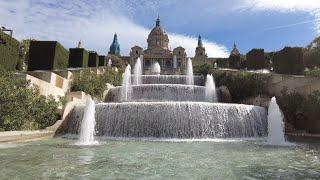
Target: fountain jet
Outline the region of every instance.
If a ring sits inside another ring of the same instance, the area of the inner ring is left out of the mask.
[[[158,62],[155,62],[152,66],[151,73],[154,75],[160,75],[161,71],[161,68]]]
[[[128,65],[127,66],[124,73],[123,72],[123,77],[121,91],[121,101],[127,101],[129,100],[131,79],[131,67],[132,66]]]
[[[286,143],[284,135],[284,131],[283,116],[280,109],[278,105],[275,97],[273,97],[269,105],[268,112],[268,138],[267,143],[270,145],[277,145],[282,146],[280,145],[285,145]]]
[[[76,143],[76,145],[84,146],[95,145],[99,143],[94,139],[95,131],[95,123],[96,125],[95,118],[95,104],[91,97],[89,96],[86,102],[86,106],[84,110],[84,113],[83,118],[81,124],[79,139]]]
[[[132,82],[136,85],[138,85],[142,84],[142,79],[141,81],[142,75],[142,64],[140,58],[137,58],[136,65],[135,63],[134,70],[134,82]]]
[[[217,94],[216,89],[216,88],[213,76],[208,74],[206,79],[205,90],[205,100],[208,102],[218,102]]]
[[[187,84],[190,85],[194,85],[193,72],[193,67],[191,59],[189,58],[187,62],[187,67],[186,71],[187,79]]]
[[[107,67],[111,67],[112,65],[112,60],[110,58],[108,61]]]

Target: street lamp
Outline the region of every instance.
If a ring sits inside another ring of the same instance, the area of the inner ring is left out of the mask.
[[[10,32],[10,33],[11,38],[13,34],[13,30],[11,29],[7,29],[6,27],[2,26],[2,31],[6,32],[4,31]]]
[[[7,27],[2,26],[1,30],[4,32],[10,32],[10,33],[11,38],[13,34],[13,30],[9,29],[5,28]],[[6,45],[6,41],[0,37],[0,45]]]

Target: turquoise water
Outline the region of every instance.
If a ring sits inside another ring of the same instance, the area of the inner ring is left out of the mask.
[[[221,142],[217,141],[207,142],[165,142],[143,141],[124,141],[106,140],[102,145],[90,147],[81,147],[73,145],[75,140],[57,138],[49,140],[35,142],[4,145],[0,145],[0,179],[303,179],[307,178],[312,179],[320,179],[320,162],[319,158],[320,144],[301,144],[291,147],[277,147],[263,146],[259,141],[231,141]]]

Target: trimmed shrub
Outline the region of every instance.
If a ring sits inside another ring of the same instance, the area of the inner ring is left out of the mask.
[[[274,70],[276,73],[285,74],[302,74],[304,70],[303,57],[303,49],[298,47],[293,48],[291,47],[285,47],[284,49],[280,51],[275,53],[273,57],[273,64]]]
[[[88,67],[89,53],[85,49],[81,48],[70,48],[69,51],[70,51],[69,58],[69,67],[74,68],[84,68]]]
[[[97,53],[92,51],[90,52],[89,53],[88,67],[97,67],[99,63],[99,57]]]
[[[19,60],[20,42],[15,39],[0,30],[0,65],[4,68],[8,70],[15,70],[17,67]]]
[[[54,41],[31,41],[30,43],[29,56],[28,69],[29,71],[38,70],[47,70],[66,69],[68,66],[68,58],[69,54],[67,50],[61,45],[58,42]]]
[[[228,60],[229,62],[229,68],[238,69],[240,69],[241,65],[241,58],[239,54],[239,56],[237,55],[231,55]]]
[[[248,69],[252,70],[263,69],[267,67],[266,65],[265,58],[264,49],[253,49],[247,53],[246,56],[246,61],[247,61],[246,65]]]
[[[99,56],[99,66],[106,66],[106,57],[104,56]]]
[[[14,73],[15,72],[7,71],[0,67],[0,131],[25,130],[29,130],[42,129],[46,127],[50,126],[54,124],[58,118],[59,114],[57,113],[57,109],[60,103],[55,101],[53,97],[49,97],[47,98],[39,94],[38,90],[30,86],[29,82],[24,79],[18,79]]]

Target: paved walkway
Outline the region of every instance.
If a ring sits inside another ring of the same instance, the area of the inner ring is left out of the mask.
[[[37,130],[35,131],[12,131],[0,132],[0,143],[15,142],[28,141],[32,141],[42,139],[49,138],[53,137],[54,133],[54,131],[41,130]]]

